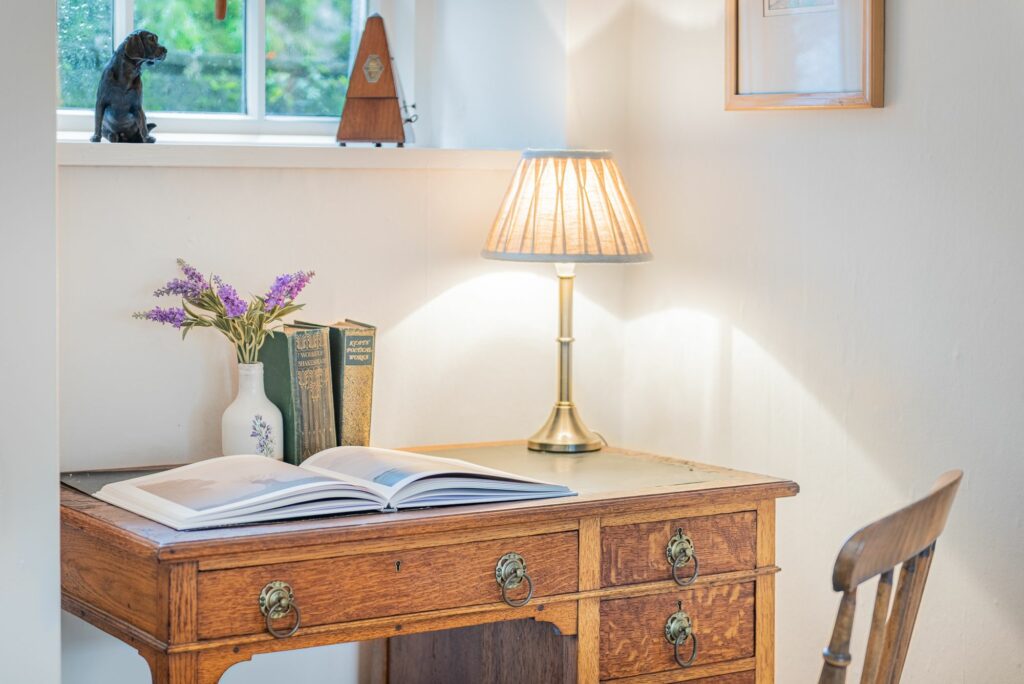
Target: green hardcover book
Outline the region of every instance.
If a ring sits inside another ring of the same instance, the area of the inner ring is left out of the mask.
[[[329,330],[331,355],[333,395],[338,446],[367,446],[370,442],[376,327],[349,319],[328,325],[300,322],[294,325]]]
[[[267,337],[258,357],[264,365],[265,390],[268,397],[282,411],[284,434],[284,457],[287,462],[297,465],[313,454],[337,445],[332,391],[329,335],[327,330],[288,326]]]

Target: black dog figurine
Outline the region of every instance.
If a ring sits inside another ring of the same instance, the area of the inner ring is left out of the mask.
[[[156,124],[148,124],[142,105],[143,89],[141,74],[143,65],[151,66],[163,61],[167,54],[167,49],[159,44],[158,37],[152,33],[144,30],[138,30],[128,35],[115,52],[103,71],[98,89],[95,113],[95,129],[90,141],[99,142],[103,136],[113,143],[121,142],[134,143],[153,143],[156,139],[149,134]]]

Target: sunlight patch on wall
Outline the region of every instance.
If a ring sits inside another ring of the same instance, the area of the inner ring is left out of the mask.
[[[630,10],[633,0],[602,0],[598,2],[591,0],[569,0],[568,6],[570,15],[572,19],[567,36],[567,47],[570,55],[577,50],[610,29],[614,30],[614,23],[623,20],[623,16]]]
[[[511,439],[524,439],[544,421],[556,395],[557,285],[552,268],[547,277],[515,267],[468,279],[433,298],[379,334],[373,434],[376,445],[397,446],[411,443]],[[616,408],[601,396],[618,375],[621,336],[607,332],[622,330],[617,318],[577,290],[575,300],[577,347],[575,370],[577,397],[588,420],[614,433],[619,424]],[[424,405],[436,409],[424,412]]]
[[[839,601],[829,582],[836,555],[846,537],[859,527],[925,493],[936,472],[922,472],[914,482],[901,481],[884,458],[866,451],[849,433],[842,420],[843,405],[827,407],[757,341],[727,321],[703,311],[673,307],[634,319],[626,324],[626,441],[633,446],[709,463],[793,479],[802,487],[798,497],[778,502],[777,563],[785,569],[778,579],[777,620],[777,657],[788,677],[812,681],[820,668],[820,658],[807,648],[808,635],[820,635],[820,647],[825,646]],[[971,627],[963,624],[966,605],[993,601],[972,573],[966,557],[953,546],[940,543],[914,640],[954,641],[958,650]],[[860,654],[865,646],[872,602],[862,599],[855,627],[853,653]],[[912,648],[907,670],[923,676],[914,681],[938,681],[943,675],[924,659],[916,661]],[[954,538],[967,519],[969,478],[950,522],[949,538]],[[957,606],[949,606],[938,587],[958,587]],[[1012,618],[1001,614],[1003,625],[977,626],[972,629],[1014,629]],[[859,662],[855,661],[849,676],[859,678]],[[862,593],[869,598],[875,589],[872,581]]]
[[[852,517],[866,521],[877,511],[849,497],[850,482],[886,482],[884,465],[873,462],[849,436],[841,423],[784,367],[755,340],[727,321],[702,311],[674,307],[635,319],[627,325],[626,380],[628,384],[625,422],[629,444],[708,463],[791,478],[803,486],[797,498],[779,503],[778,556],[786,571],[779,578],[779,624],[813,625],[806,629],[827,636],[834,616],[833,595],[827,581],[835,556]],[[787,630],[779,630],[779,654],[802,647],[803,643],[787,642]],[[899,488],[894,486],[889,491],[877,493],[876,501],[898,499]],[[806,655],[808,677],[818,665],[812,653]]]
[[[708,29],[722,24],[724,13],[724,3],[705,0],[676,0],[672,2],[664,2],[660,0],[640,0],[646,11],[661,18],[666,22],[682,28],[691,29]]]

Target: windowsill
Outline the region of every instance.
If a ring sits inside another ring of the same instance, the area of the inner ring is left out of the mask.
[[[352,144],[342,149],[331,136],[263,135],[160,134],[156,144],[130,144],[90,143],[88,132],[62,132],[57,134],[57,166],[76,167],[175,167],[373,169],[448,169],[511,170],[520,156],[518,151],[420,148],[413,146],[401,148],[391,145],[377,148],[370,144]]]

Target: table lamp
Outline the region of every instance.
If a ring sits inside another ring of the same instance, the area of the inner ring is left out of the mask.
[[[567,453],[596,451],[602,447],[604,440],[585,426],[573,401],[572,386],[572,303],[575,262],[635,262],[648,260],[652,257],[644,230],[620,172],[609,152],[576,150],[526,150],[517,166],[482,253],[485,258],[518,261],[553,262],[559,281],[559,324],[558,399],[547,421],[527,442],[530,450]]]

